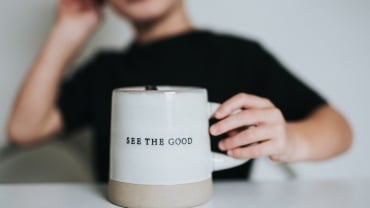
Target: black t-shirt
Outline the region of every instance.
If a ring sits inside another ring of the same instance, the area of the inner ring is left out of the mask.
[[[62,86],[58,103],[63,117],[65,130],[69,131],[88,126],[92,128],[93,132],[94,164],[96,176],[99,181],[108,181],[109,165],[110,119],[112,89],[128,86],[163,85],[197,86],[207,88],[210,101],[221,103],[232,96],[240,92],[245,92],[268,98],[282,111],[285,118],[289,121],[302,119],[325,102],[320,96],[291,74],[271,55],[255,42],[227,35],[216,34],[205,31],[193,31],[188,33],[155,41],[144,45],[135,42],[125,50],[100,52],[84,65],[72,78],[65,81]],[[253,160],[243,165],[235,168],[214,173],[213,178],[218,179],[245,179],[249,177]],[[211,137],[212,150],[218,151],[217,143],[223,136]]]

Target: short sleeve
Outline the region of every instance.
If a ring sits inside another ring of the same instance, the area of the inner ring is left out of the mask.
[[[73,75],[63,81],[60,87],[58,102],[58,106],[61,113],[62,114],[64,130],[68,131],[75,130],[79,128],[89,126],[92,124],[93,110],[93,95],[92,91],[95,77],[96,77],[95,73],[98,66],[98,57],[96,56],[90,60],[86,63],[79,67]]]
[[[313,111],[326,103],[325,99],[318,93],[290,72],[274,57],[262,47],[258,45],[256,55],[257,53],[258,68],[262,85],[259,94],[264,97],[269,98],[282,112],[287,120],[299,120],[304,118],[309,115]]]

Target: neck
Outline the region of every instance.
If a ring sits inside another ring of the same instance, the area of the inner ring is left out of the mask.
[[[187,32],[192,30],[193,28],[190,21],[187,17],[183,3],[182,4],[175,7],[177,8],[172,10],[165,15],[155,20],[149,22],[139,23],[133,23],[137,33],[137,38],[140,43],[147,43],[159,39]]]

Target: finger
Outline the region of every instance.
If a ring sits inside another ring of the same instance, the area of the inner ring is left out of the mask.
[[[228,137],[232,137],[236,135],[242,131],[243,130],[238,130],[240,129],[236,130],[232,130],[228,132]]]
[[[232,157],[242,159],[252,159],[260,157],[265,156],[271,155],[273,152],[274,146],[273,148],[273,143],[268,140],[268,141],[260,143],[260,144],[253,145],[246,147],[233,149],[228,151],[227,150],[227,154]]]
[[[268,99],[259,97],[254,95],[244,93],[240,93],[236,95],[227,100],[222,104],[221,105],[215,113],[215,118],[220,119],[225,117],[229,115],[234,111],[238,109],[245,108],[243,109],[254,108],[266,108],[274,106]]]
[[[234,136],[225,139],[219,142],[219,148],[224,151],[229,150],[248,145],[250,145],[257,142],[264,141],[265,141],[272,138],[273,134],[273,129],[268,126],[259,126],[261,127],[252,128],[245,130]]]
[[[212,125],[210,129],[210,133],[215,136],[217,136],[225,133],[231,130],[241,127],[255,125],[259,126],[258,125],[266,123],[273,123],[281,120],[281,112],[276,108],[270,108],[266,109],[256,109],[244,110],[238,113],[232,115]]]

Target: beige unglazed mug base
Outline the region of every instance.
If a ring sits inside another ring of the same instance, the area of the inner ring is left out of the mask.
[[[108,193],[108,197],[111,202],[122,207],[137,208],[184,208],[197,206],[206,203],[211,199],[212,193],[212,179],[210,178],[206,180],[194,183],[174,185],[141,185],[121,182],[113,180],[109,180]]]

